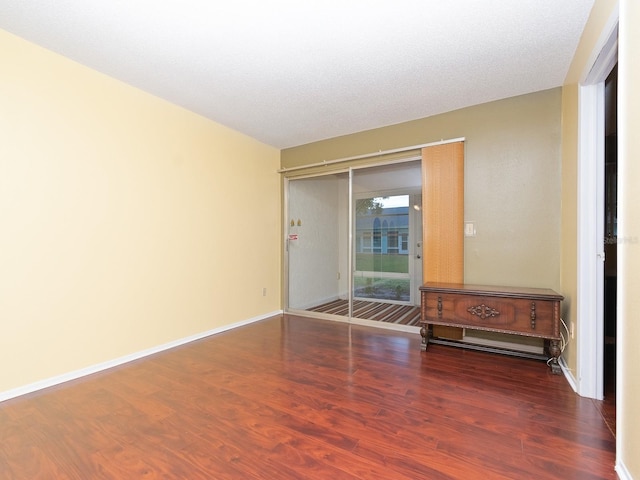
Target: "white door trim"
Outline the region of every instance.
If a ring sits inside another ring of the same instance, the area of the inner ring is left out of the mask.
[[[579,92],[579,145],[578,178],[578,274],[577,291],[578,301],[576,314],[579,334],[577,349],[577,379],[578,393],[583,396],[599,399],[603,398],[603,348],[604,238],[603,232],[604,206],[603,176],[604,168],[604,83],[600,82],[592,85],[581,86]]]
[[[579,94],[578,185],[578,270],[576,319],[579,333],[577,347],[577,392],[582,396],[598,399],[603,399],[604,351],[604,166],[604,83],[617,60],[618,12],[616,8],[591,56],[592,62],[580,85]]]

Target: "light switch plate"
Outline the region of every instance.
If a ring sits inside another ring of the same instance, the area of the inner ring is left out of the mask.
[[[465,222],[465,226],[464,233],[466,237],[472,237],[476,235],[476,231],[474,222]]]

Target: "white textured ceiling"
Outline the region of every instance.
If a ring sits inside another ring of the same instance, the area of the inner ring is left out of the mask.
[[[559,86],[563,82],[594,0],[224,0],[0,0],[0,28],[26,39],[276,147],[283,148],[437,114],[480,103]]]

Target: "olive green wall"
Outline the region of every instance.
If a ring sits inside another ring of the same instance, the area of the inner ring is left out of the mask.
[[[465,239],[465,281],[471,283],[541,287],[560,290],[560,171],[561,89],[553,89],[471,107],[427,118],[283,150],[281,154],[282,167],[286,168],[335,159],[461,137],[465,137],[465,221],[474,221],[477,235]]]
[[[563,113],[562,132],[562,174],[561,251],[561,290],[565,298],[562,305],[562,314],[567,325],[577,324],[575,316],[576,309],[578,259],[577,255],[578,235],[577,225],[578,205],[578,168],[577,164],[578,136],[577,116],[578,112],[578,88],[577,84],[563,86],[562,109]],[[573,337],[567,336],[568,342],[563,353],[565,364],[575,379],[577,367],[577,354],[576,343],[579,333],[576,329]]]

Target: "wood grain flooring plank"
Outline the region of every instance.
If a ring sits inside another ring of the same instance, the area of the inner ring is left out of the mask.
[[[284,315],[218,334],[91,376],[0,403],[0,479],[127,479],[131,478],[284,480],[295,479],[468,479],[563,478],[614,479],[615,439],[603,416],[602,404],[576,396],[562,376],[550,375],[544,362],[432,345],[427,352],[420,352],[420,335],[314,319]]]

